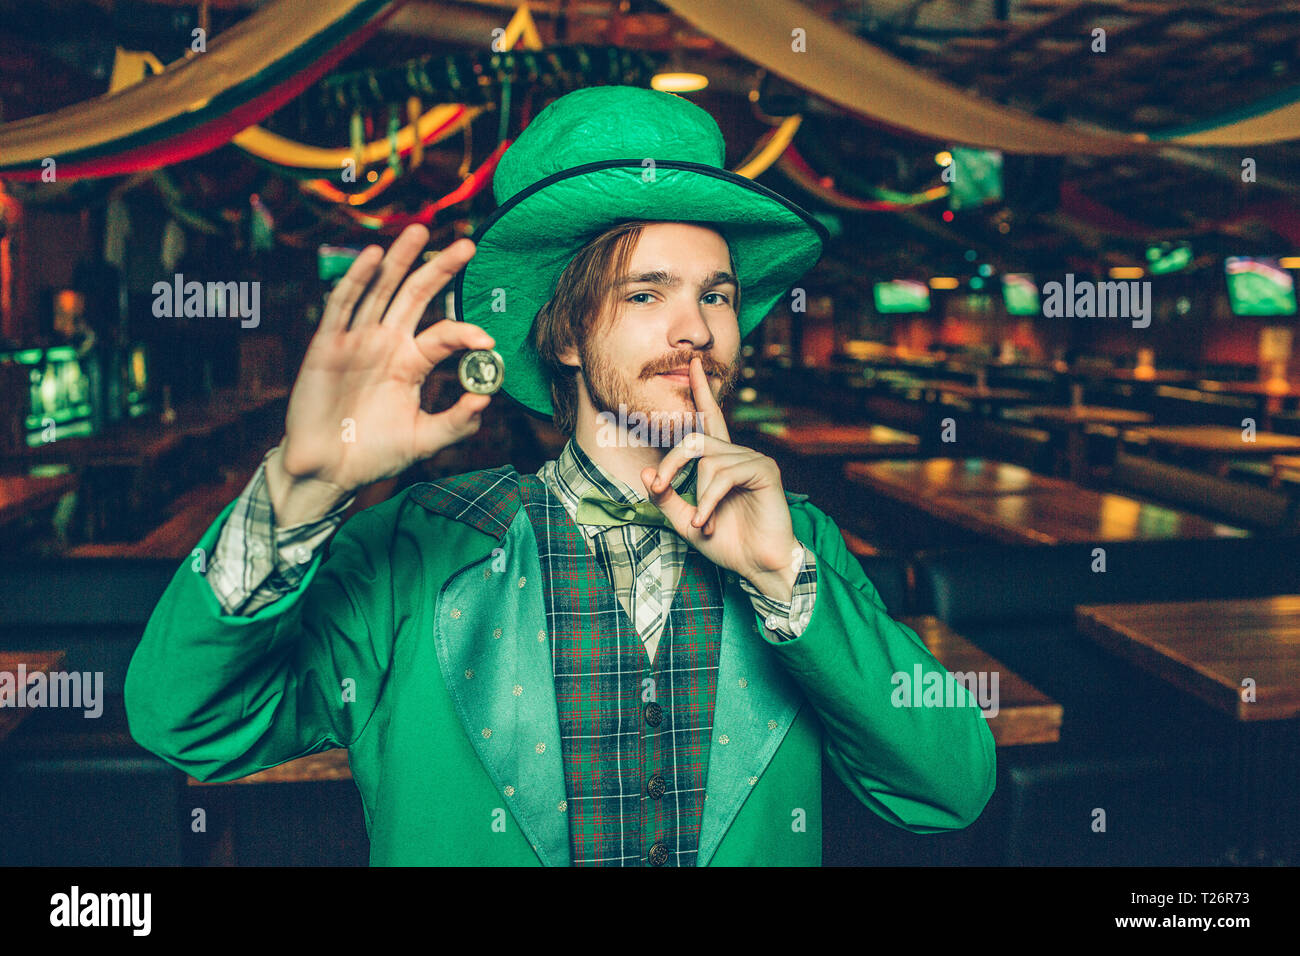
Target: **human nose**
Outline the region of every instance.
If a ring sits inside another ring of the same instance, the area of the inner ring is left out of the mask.
[[[689,344],[694,350],[701,350],[711,347],[713,343],[713,333],[706,319],[701,304],[697,301],[691,300],[689,296],[684,296],[675,306],[669,328],[669,344],[676,349]]]

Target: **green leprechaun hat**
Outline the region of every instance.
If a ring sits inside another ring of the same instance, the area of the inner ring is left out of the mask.
[[[537,313],[551,298],[561,274],[583,246],[614,224],[627,220],[706,222],[719,231],[729,246],[742,293],[738,321],[741,338],[757,326],[781,297],[819,260],[828,231],[807,211],[773,191],[724,168],[725,146],[720,130],[709,113],[680,96],[637,87],[605,86],[580,89],[557,99],[540,112],[501,157],[492,181],[498,207],[473,236],[477,254],[456,277],[453,317],[476,324],[492,335],[505,366],[503,390],[535,414],[552,417],[548,373],[528,338]]]

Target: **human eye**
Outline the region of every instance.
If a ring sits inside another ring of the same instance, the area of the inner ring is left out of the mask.
[[[720,297],[721,301],[709,303],[719,305],[729,304],[731,300],[727,294],[721,292],[713,291],[705,294],[702,298],[707,298],[711,296],[716,296]]]
[[[643,291],[635,293],[629,295],[627,301],[632,302],[636,301],[641,296],[654,296],[649,292]],[[635,303],[638,304],[648,304],[643,301]]]

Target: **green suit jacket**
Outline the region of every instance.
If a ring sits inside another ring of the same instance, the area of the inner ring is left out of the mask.
[[[179,568],[151,617],[126,677],[125,700],[131,733],[143,746],[203,781],[229,780],[333,747],[346,747],[364,807],[373,865],[569,865],[569,846],[561,747],[535,531],[520,505],[514,468],[491,469],[515,489],[488,513],[473,505],[442,514],[414,488],[347,521],[295,590],[250,617],[224,615],[194,560]],[[963,707],[894,707],[892,674],[944,671],[911,630],[893,621],[832,521],[802,495],[787,493],[795,535],[817,555],[818,583],[812,618],[800,638],[771,643],[735,574],[727,574],[722,639],[698,865],[819,865],[821,860],[821,771],[823,758],[858,800],[891,823],[921,834],[965,827],[978,817],[995,787],[993,735],[971,697]],[[210,555],[233,502],[197,545]]]

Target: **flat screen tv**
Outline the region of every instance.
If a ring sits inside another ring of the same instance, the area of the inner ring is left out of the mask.
[[[29,395],[25,421],[27,445],[35,447],[51,439],[88,435],[93,432],[90,387],[89,379],[83,371],[75,350],[67,345],[58,347],[25,349],[0,354],[0,360],[9,360],[27,368],[29,383]]]
[[[891,280],[873,283],[873,295],[876,311],[882,314],[909,313],[919,313],[928,312],[930,308],[930,291],[926,283],[912,280]]]
[[[1000,202],[1003,197],[1003,157],[1001,152],[958,147],[954,147],[949,150],[952,157],[952,165],[949,174],[949,206],[954,211],[993,202]]]
[[[343,276],[363,249],[323,244],[318,247],[318,274],[320,281],[331,282]]]
[[[1003,294],[1006,310],[1009,315],[1023,316],[1040,314],[1039,290],[1031,275],[1006,273],[1002,277]]]
[[[1275,258],[1229,257],[1224,261],[1229,300],[1233,313],[1240,316],[1288,316],[1297,314],[1297,306],[1293,277]]]
[[[1148,271],[1153,275],[1163,275],[1179,271],[1187,267],[1192,262],[1192,249],[1187,243],[1162,243],[1147,248],[1146,257],[1148,264]]]

